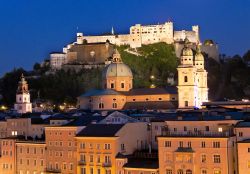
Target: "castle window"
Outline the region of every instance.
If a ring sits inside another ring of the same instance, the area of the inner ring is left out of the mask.
[[[185,101],[185,107],[189,106],[188,105],[188,101]]]
[[[104,107],[104,103],[99,103],[99,109],[105,108]]]
[[[188,82],[188,77],[186,76],[184,76],[184,82]]]
[[[136,101],[136,99],[133,99],[133,101]]]
[[[117,103],[113,103],[112,107],[115,108],[117,108]]]
[[[121,83],[121,88],[125,88],[125,84],[123,83]]]
[[[213,158],[214,163],[220,163],[221,162],[220,155],[214,155]]]
[[[146,102],[147,101],[150,99],[146,98]]]
[[[162,98],[159,98],[159,100],[162,100]]]
[[[114,87],[114,83],[111,83],[111,89],[115,88]]]

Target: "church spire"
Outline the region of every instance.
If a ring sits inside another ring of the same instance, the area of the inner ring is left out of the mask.
[[[17,94],[28,93],[29,93],[28,89],[28,85],[27,81],[26,81],[24,76],[22,72],[22,75],[21,75],[19,83],[18,82]]]

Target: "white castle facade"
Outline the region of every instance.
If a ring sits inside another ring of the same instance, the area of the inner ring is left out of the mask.
[[[140,47],[144,44],[151,44],[159,42],[165,42],[169,44],[176,42],[182,41],[186,38],[192,43],[196,44],[200,42],[199,35],[199,26],[192,26],[192,31],[188,31],[184,30],[180,31],[174,31],[174,26],[173,22],[165,22],[164,24],[152,25],[145,25],[137,24],[133,26],[130,27],[130,33],[128,34],[117,34],[119,35],[114,34],[114,30],[112,28],[112,31],[110,35],[95,36],[84,36],[83,33],[77,33],[77,42],[75,43],[81,44],[85,42],[83,41],[87,41],[88,43],[92,43],[105,42],[108,40],[113,44],[120,46],[121,45],[130,45],[131,48],[135,48]]]

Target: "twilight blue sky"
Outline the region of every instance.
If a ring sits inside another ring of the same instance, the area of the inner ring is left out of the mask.
[[[201,40],[210,38],[219,43],[221,53],[226,53],[227,55],[242,54],[246,52],[250,47],[250,0],[0,0],[0,7],[0,76],[16,67],[23,67],[29,70],[35,62],[39,62],[48,57],[49,52],[54,51],[61,51],[63,46],[75,39],[75,35],[78,26],[78,31],[88,35],[109,32],[113,25],[116,32],[128,33],[129,26],[138,23],[146,24],[161,23],[171,19],[175,24],[175,29],[186,29],[190,30],[192,25],[200,24],[201,30]]]

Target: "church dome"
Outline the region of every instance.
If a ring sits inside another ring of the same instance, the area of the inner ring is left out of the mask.
[[[204,61],[204,57],[201,51],[201,47],[199,44],[197,47],[197,51],[195,55],[195,61]]]
[[[106,66],[106,67],[103,72],[102,76],[103,78],[114,77],[133,77],[131,69],[126,64],[122,63],[111,63],[110,65]]]
[[[204,61],[204,57],[202,53],[198,52],[200,53],[196,53],[195,57],[195,61]]]
[[[182,56],[193,56],[193,52],[191,48],[188,47],[184,47],[182,51]]]
[[[133,77],[131,69],[127,65],[122,62],[121,57],[117,49],[115,49],[115,51],[113,55],[113,59],[111,64],[107,66],[106,67],[103,72],[102,76],[103,78],[116,77]]]
[[[189,44],[189,40],[186,38],[185,37],[184,43],[184,47],[182,51],[182,54],[180,55],[185,56],[193,56],[193,50],[188,46]]]

